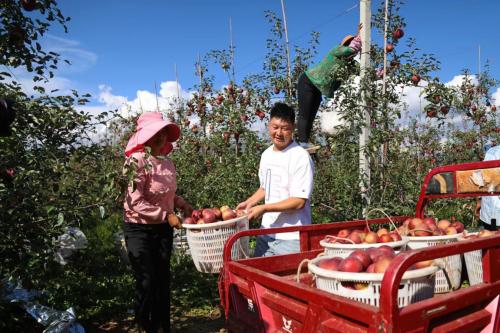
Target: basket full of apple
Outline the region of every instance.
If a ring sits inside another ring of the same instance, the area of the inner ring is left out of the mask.
[[[407,245],[409,249],[419,249],[431,246],[440,245],[456,242],[463,236],[464,229],[464,225],[453,217],[450,220],[446,219],[436,219],[432,217],[419,218],[413,217],[405,220],[398,230],[408,238],[408,243]],[[462,262],[460,254],[446,257],[440,259],[444,269],[436,274],[436,278],[435,293],[445,293],[460,288],[462,268]]]
[[[192,258],[197,270],[204,273],[219,273],[223,263],[223,255],[224,245],[227,239],[232,235],[237,232],[248,229],[249,222],[247,217],[243,211],[236,211],[227,206],[219,208],[207,208],[194,210],[191,216],[184,218],[182,225],[186,230],[186,235]],[[232,259],[235,260],[248,257],[248,237],[242,237],[234,245],[232,249]]]
[[[381,285],[384,274],[393,260],[397,255],[397,251],[385,244],[378,247],[373,247],[365,249],[357,249],[349,253],[321,256],[309,261],[308,268],[315,278],[317,288],[338,295],[378,307],[379,303]],[[398,293],[398,305],[402,307],[418,301],[430,298],[434,295],[435,274],[439,268],[431,260],[416,263],[403,275]]]

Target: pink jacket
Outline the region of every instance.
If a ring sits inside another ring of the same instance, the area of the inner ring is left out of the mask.
[[[145,154],[141,152],[137,152],[132,154],[125,163],[131,163],[132,158],[137,159],[137,172],[134,180],[135,184],[135,191],[132,191],[132,187],[128,186],[124,204],[124,218],[126,223],[153,224],[164,223],[168,213],[174,212],[174,201],[176,197],[175,193],[177,189],[176,178],[176,171],[173,162],[167,159],[158,159],[152,156],[145,160]]]

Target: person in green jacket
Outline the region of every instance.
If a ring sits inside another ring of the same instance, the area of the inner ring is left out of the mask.
[[[313,147],[309,142],[311,132],[313,123],[322,99],[322,94],[331,99],[334,95],[334,92],[339,88],[342,82],[338,72],[341,67],[348,66],[354,66],[354,57],[361,49],[361,39],[359,35],[362,25],[358,25],[358,33],[356,36],[348,35],[343,39],[341,43],[330,50],[323,60],[300,75],[297,86],[299,110],[297,126],[299,144],[310,152],[314,152],[318,147]]]

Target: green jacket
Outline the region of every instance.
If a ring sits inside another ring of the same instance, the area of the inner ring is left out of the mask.
[[[333,97],[334,93],[339,87],[341,83],[341,78],[336,73],[338,69],[353,62],[352,57],[357,53],[351,48],[346,46],[338,45],[330,50],[328,54],[324,57],[322,61],[306,71],[306,75],[315,86],[320,90],[322,94],[330,98]]]

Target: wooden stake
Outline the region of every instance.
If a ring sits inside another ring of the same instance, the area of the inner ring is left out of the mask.
[[[232,81],[235,82],[235,71],[234,52],[233,36],[232,31],[232,20],[230,16],[229,18],[229,23],[230,41],[230,49],[231,63],[232,77]]]

